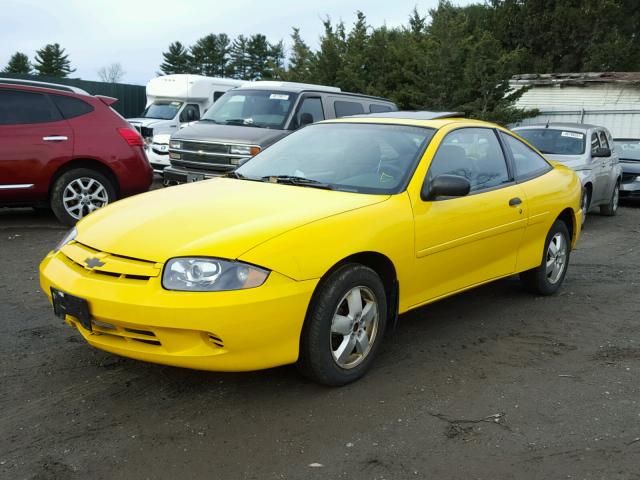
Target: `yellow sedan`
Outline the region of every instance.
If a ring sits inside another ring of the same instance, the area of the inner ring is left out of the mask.
[[[456,118],[430,119],[429,113],[395,113],[353,117],[310,125],[286,137],[224,177],[155,191],[117,202],[86,217],[46,256],[40,267],[40,285],[52,303],[56,314],[78,330],[92,346],[126,357],[188,368],[221,371],[245,371],[297,363],[302,373],[321,383],[338,386],[360,378],[372,364],[387,330],[401,313],[487,282],[519,273],[526,289],[545,296],[560,289],[581,225],[581,182],[572,170],[551,162],[512,132],[490,123]]]

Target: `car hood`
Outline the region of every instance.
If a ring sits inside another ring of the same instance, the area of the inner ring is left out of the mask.
[[[587,162],[585,155],[568,155],[548,154],[544,154],[547,159],[564,164],[568,167],[575,169],[586,164]]]
[[[163,262],[172,257],[198,255],[235,259],[253,247],[287,231],[317,220],[384,201],[390,196],[324,190],[306,187],[222,178],[156,190],[119,201],[93,213],[78,223],[77,241],[98,250],[123,256],[158,262]]]
[[[292,132],[286,130],[282,130],[243,126],[229,125],[218,125],[211,122],[197,122],[194,124],[184,128],[175,133],[172,138],[178,140],[192,140],[215,141],[233,143],[243,143],[261,146],[265,148]]]
[[[144,127],[153,127],[159,124],[165,124],[173,120],[154,119],[150,118],[130,118],[126,120],[133,125],[138,125]]]
[[[630,161],[621,159],[620,162],[621,167],[623,172],[629,174],[636,174],[640,175],[640,161]]]

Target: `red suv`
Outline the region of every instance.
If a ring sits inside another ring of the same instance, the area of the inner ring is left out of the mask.
[[[72,224],[92,211],[120,198],[147,191],[152,181],[153,173],[143,149],[143,141],[138,132],[110,107],[117,99],[100,96],[92,96],[82,90],[69,86],[0,78],[0,205],[7,206],[50,206],[59,220],[67,224]]]

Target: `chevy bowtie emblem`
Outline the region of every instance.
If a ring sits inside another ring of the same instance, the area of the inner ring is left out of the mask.
[[[105,263],[99,260],[99,259],[95,257],[92,257],[85,259],[84,263],[88,266],[86,267],[92,268],[101,267],[105,265]]]

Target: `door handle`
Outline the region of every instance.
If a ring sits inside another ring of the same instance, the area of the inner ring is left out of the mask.
[[[45,141],[59,142],[57,141],[64,141],[68,140],[68,137],[66,136],[57,136],[53,135],[55,136],[46,136],[41,138]]]
[[[520,205],[522,202],[522,200],[520,198],[516,197],[509,200],[509,206],[513,206],[512,207]]]

